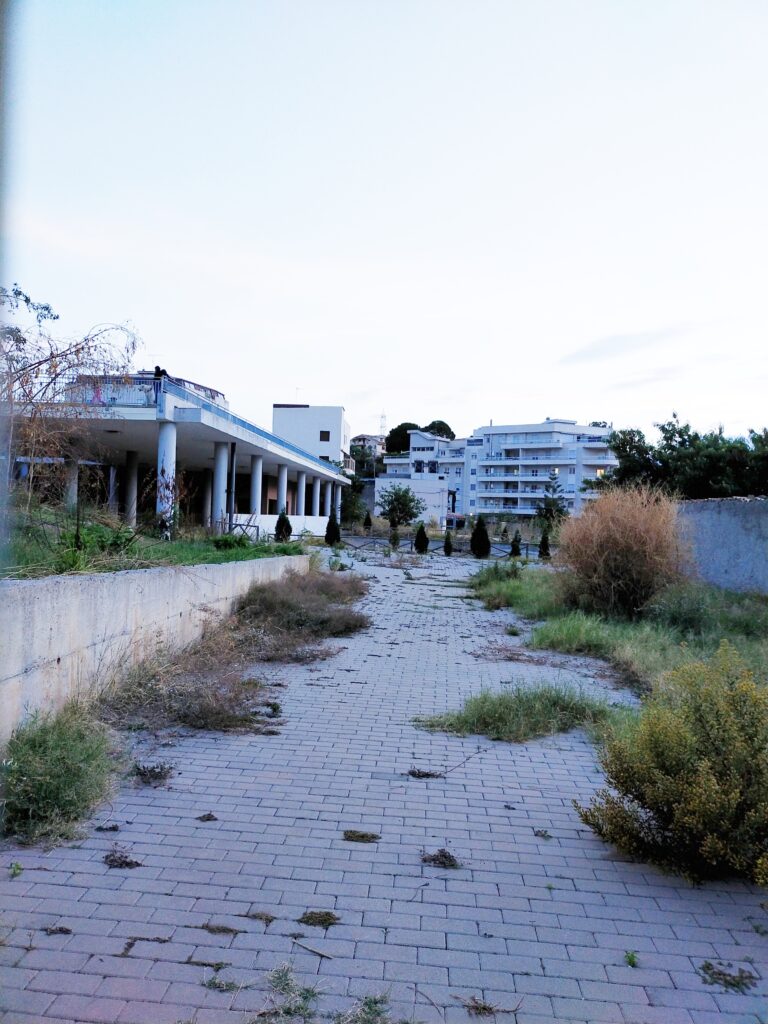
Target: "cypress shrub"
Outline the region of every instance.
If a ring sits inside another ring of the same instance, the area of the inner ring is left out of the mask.
[[[519,529],[516,529],[512,538],[510,555],[517,558],[521,557],[521,535]]]
[[[366,533],[370,533],[372,526],[372,521],[369,509],[368,511],[367,509],[363,523],[363,527]]]
[[[449,557],[451,556],[453,550],[453,546],[451,534],[450,530],[447,530],[446,533],[443,546],[444,554]]]
[[[340,543],[341,538],[339,525],[336,516],[335,508],[332,507],[325,533],[325,543],[330,546]]]
[[[541,535],[538,551],[538,555],[540,559],[548,559],[551,557],[549,537],[549,533],[547,529],[544,529]]]
[[[275,527],[274,538],[276,543],[284,543],[289,542],[292,534],[292,526],[284,508],[279,514]]]
[[[490,553],[491,545],[486,525],[481,514],[478,518],[472,533],[470,543],[470,548],[473,555],[477,558],[487,558]]]
[[[419,554],[426,554],[429,548],[429,540],[423,523],[420,523],[416,532],[414,543],[415,550]]]

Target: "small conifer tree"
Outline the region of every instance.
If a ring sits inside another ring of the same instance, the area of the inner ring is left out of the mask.
[[[414,540],[414,545],[415,549],[418,554],[426,554],[429,548],[429,540],[423,523],[420,523],[416,532]]]
[[[443,546],[444,554],[449,557],[451,556],[453,550],[453,546],[451,534],[450,530],[447,530],[446,533]]]
[[[479,515],[471,536],[470,547],[473,555],[477,558],[486,558],[490,555],[491,545],[490,540],[485,522],[482,516]]]
[[[510,554],[511,557],[521,557],[521,535],[519,529],[516,529],[512,539]]]
[[[276,543],[285,543],[289,542],[292,534],[292,526],[284,508],[279,514],[275,527],[274,537]]]
[[[325,533],[325,543],[330,546],[333,546],[340,543],[341,538],[339,525],[336,516],[335,508],[332,507]]]
[[[506,523],[504,523],[503,528],[500,535],[500,539],[505,542],[508,540],[508,531]]]
[[[400,537],[397,529],[393,529],[390,534],[390,546],[393,551],[395,551],[399,548],[400,544]]]
[[[369,509],[367,510],[365,516],[363,524],[364,531],[367,533],[370,533],[372,526],[372,521]]]
[[[541,535],[538,551],[538,555],[540,559],[549,559],[551,556],[550,550],[549,533],[547,529],[544,529]]]

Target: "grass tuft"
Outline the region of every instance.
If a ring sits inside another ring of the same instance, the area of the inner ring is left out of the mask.
[[[56,714],[36,713],[15,729],[9,741],[2,771],[2,792],[4,801],[3,830],[26,843],[44,839],[52,841],[72,837],[77,821],[89,812],[93,806],[107,794],[113,765],[112,748],[107,729],[95,719],[81,703],[72,701]]]
[[[443,731],[461,735],[485,735],[491,739],[518,742],[569,730],[583,725],[593,725],[607,718],[610,711],[609,705],[576,689],[545,684],[532,686],[517,685],[500,694],[486,691],[468,699],[461,710],[425,719],[418,719],[417,724],[432,731]]]
[[[306,911],[296,922],[310,926],[321,927],[326,929],[340,922],[341,918],[331,911]]]

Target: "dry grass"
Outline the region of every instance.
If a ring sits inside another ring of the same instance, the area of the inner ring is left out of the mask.
[[[273,734],[281,705],[269,697],[269,689],[254,678],[243,678],[246,668],[256,662],[309,662],[329,655],[320,643],[324,638],[345,636],[367,627],[369,618],[348,606],[366,592],[367,584],[357,575],[313,572],[303,575],[290,573],[278,582],[254,586],[241,600],[234,615],[223,621],[211,624],[200,641],[177,653],[162,651],[107,685],[99,700],[102,717],[115,726],[126,728],[157,728],[173,724],[219,731],[245,730]]]
[[[636,618],[647,603],[665,587],[680,579],[686,563],[677,525],[678,507],[676,502],[658,489],[643,484],[633,487],[610,489],[588,504],[579,517],[571,517],[562,527],[557,562],[567,570],[560,577],[567,603],[585,610],[609,615]]]

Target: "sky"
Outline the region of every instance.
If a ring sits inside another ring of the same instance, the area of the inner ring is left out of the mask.
[[[130,322],[144,341],[136,362],[223,390],[236,412],[269,429],[273,401],[344,405],[353,432],[378,432],[382,412],[389,425],[445,419],[460,436],[485,423],[539,422],[547,415],[645,429],[675,412],[698,428],[739,434],[768,425],[768,59],[768,4],[763,0],[225,0],[14,0],[10,15],[3,257],[3,278],[57,309],[62,336],[82,334],[97,322]]]

